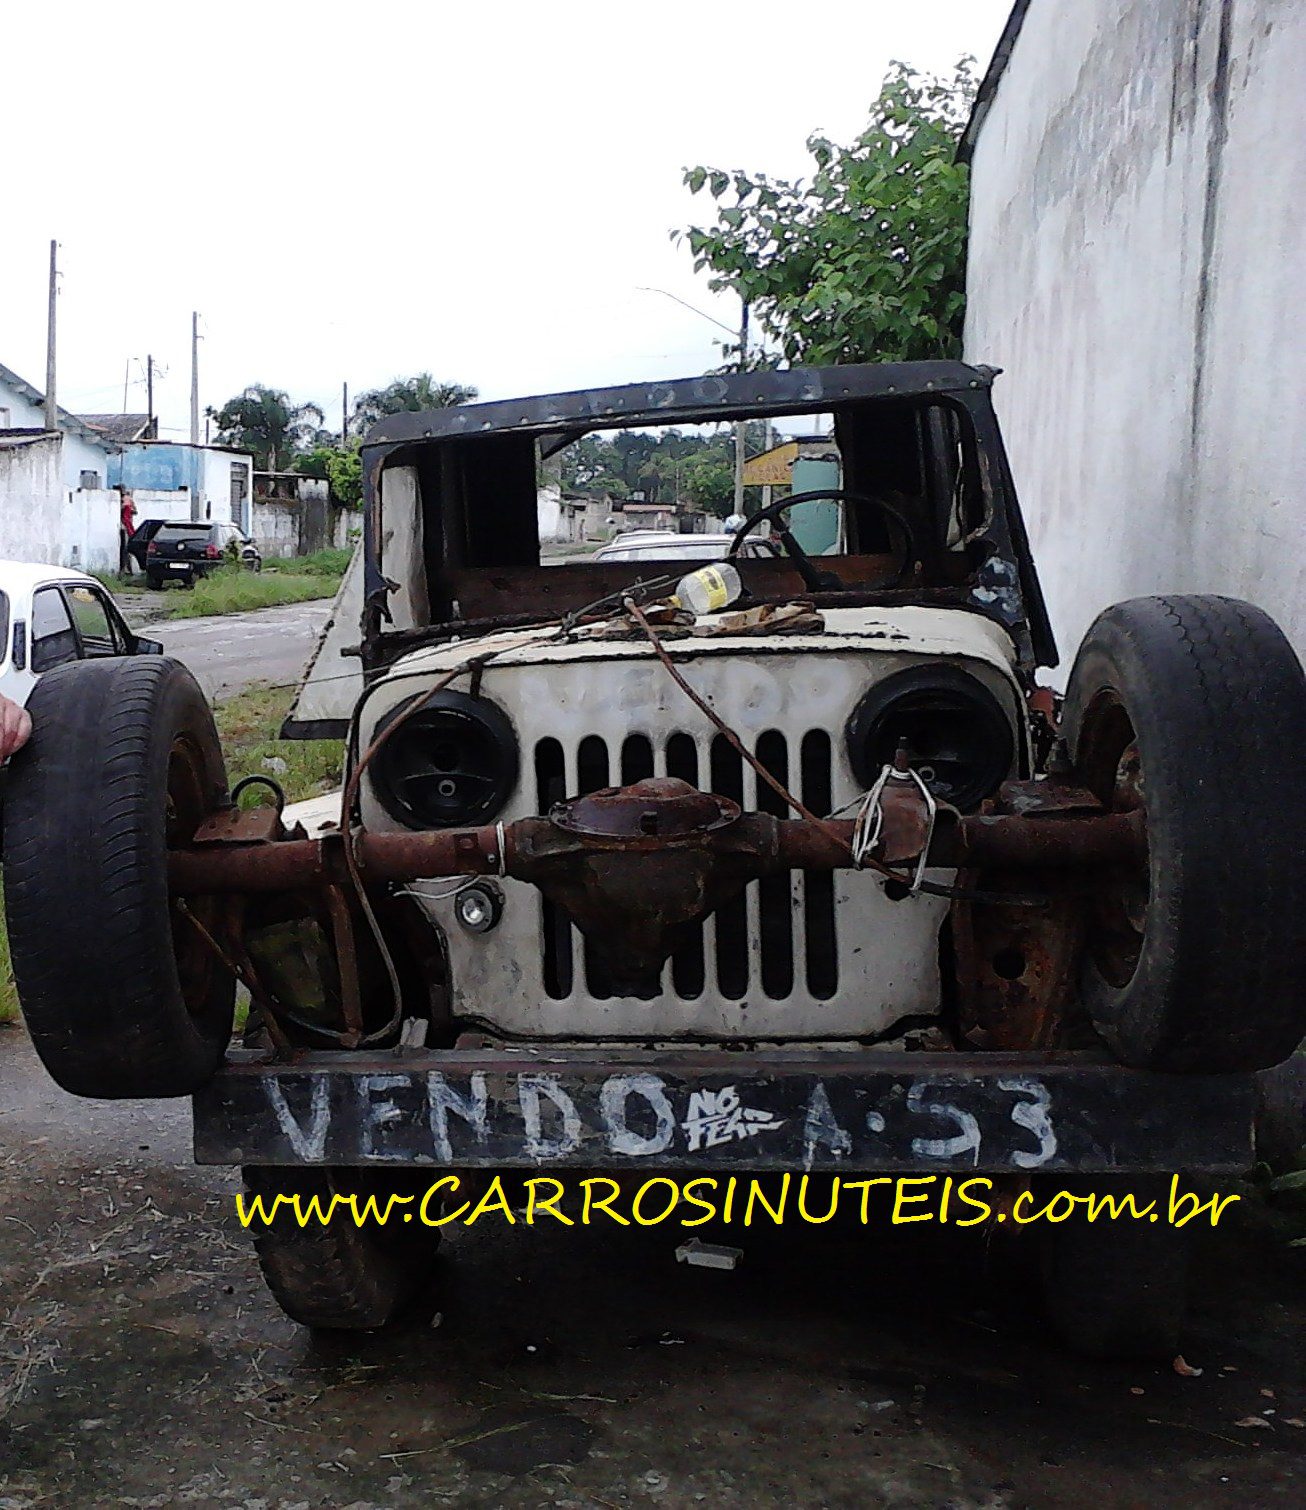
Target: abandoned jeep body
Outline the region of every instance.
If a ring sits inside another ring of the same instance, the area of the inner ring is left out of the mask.
[[[183,667],[68,668],[41,683],[35,744],[12,771],[5,875],[17,981],[34,1042],[61,1084],[88,1095],[195,1094],[197,1156],[242,1165],[253,1190],[396,1190],[437,1170],[886,1170],[1145,1179],[1177,1168],[1236,1169],[1249,1162],[1249,1071],[1287,1055],[1303,1034],[1302,804],[1273,797],[1306,738],[1303,672],[1282,634],[1252,606],[1213,596],[1141,599],[1106,610],[1079,649],[1064,705],[1035,676],[1058,661],[991,401],[992,370],[942,362],[717,376],[393,416],[364,445],[365,537],[285,733],[346,740],[345,791],[329,808],[233,805],[211,721]],[[732,550],[740,598],[696,617],[675,597],[684,562],[543,560],[536,504],[540,464],[593,430],[832,416],[840,549],[809,556],[792,496],[754,511],[735,544],[770,526],[773,557]],[[1082,1226],[1054,1235],[1049,1302],[1067,1336],[1100,1350],[1164,1348],[1174,1342],[1178,1245]],[[287,1311],[312,1325],[377,1326],[422,1283],[433,1233],[326,1232],[274,1225],[256,1239],[267,1278]],[[60,928],[59,886],[122,899]],[[237,979],[253,1001],[244,1050],[226,1052]],[[114,829],[75,791],[97,782],[124,794]]]

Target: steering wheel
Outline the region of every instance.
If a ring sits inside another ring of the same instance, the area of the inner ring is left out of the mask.
[[[901,556],[890,578],[877,586],[892,587],[897,585],[917,557],[916,540],[910,521],[897,507],[884,499],[846,490],[822,488],[791,495],[771,503],[750,516],[737,531],[726,558],[733,561],[738,555],[744,539],[764,521],[771,521],[775,526],[772,533],[795,565],[807,589],[813,592],[842,589],[845,585],[833,572],[819,570],[780,518],[784,511],[799,503],[821,499],[868,504],[894,525],[902,538]]]

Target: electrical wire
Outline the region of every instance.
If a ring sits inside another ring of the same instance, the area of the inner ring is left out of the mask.
[[[839,847],[847,849],[855,868],[869,868],[904,887],[908,891],[967,901],[1036,908],[1045,904],[1046,898],[1011,896],[974,890],[926,880],[923,876],[927,854],[923,854],[915,876],[905,875],[866,854],[859,860],[851,845],[835,830],[801,803],[743,744],[737,735],[691,685],[676,668],[655,630],[633,600],[625,599],[624,605],[628,613],[643,630],[653,650],[670,676],[768,786],[800,816],[823,831]]]

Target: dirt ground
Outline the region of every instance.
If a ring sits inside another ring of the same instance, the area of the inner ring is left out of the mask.
[[[45,1506],[207,1506],[261,1510],[387,1506],[1103,1506],[1301,1504],[1302,1470],[1306,1325],[1301,1258],[1254,1208],[1203,1255],[1186,1358],[1204,1373],[1187,1379],[1166,1368],[1092,1365],[1060,1354],[1027,1308],[1027,1279],[977,1242],[793,1229],[745,1237],[745,1260],[733,1274],[677,1265],[673,1228],[626,1232],[477,1229],[447,1239],[438,1325],[341,1341],[318,1341],[283,1317],[264,1290],[233,1209],[234,1176],[191,1166],[187,1105],[74,1102],[48,1082],[18,1029],[0,1032],[0,1510]]]

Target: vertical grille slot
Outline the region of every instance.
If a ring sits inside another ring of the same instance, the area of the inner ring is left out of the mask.
[[[715,928],[718,988],[727,999],[739,1000],[747,995],[749,981],[746,895],[742,892],[718,909],[710,921]],[[743,763],[741,757],[723,736],[718,734],[713,739],[710,749],[710,790],[743,806]]]
[[[671,962],[672,982],[675,992],[682,998],[693,999],[702,995],[705,983],[704,940],[702,924],[697,924],[686,942],[673,954]],[[698,752],[692,737],[679,731],[669,737],[666,747],[666,775],[698,786]]]
[[[563,999],[571,993],[573,982],[571,924],[566,915],[541,893],[540,902],[544,990],[551,999]],[[545,816],[553,805],[564,800],[566,793],[565,767],[562,746],[556,738],[545,738],[536,745],[535,760],[538,812]]]
[[[654,777],[653,747],[648,737],[640,734],[631,734],[623,741],[621,753],[621,785],[625,786]]]
[[[570,795],[581,796],[609,786],[609,767],[607,746],[600,736],[590,735],[581,740],[577,753],[577,791]]]
[[[708,958],[713,964],[712,988],[731,1001],[744,1001],[751,987],[774,1001],[790,998],[801,981],[811,998],[826,1001],[837,995],[839,980],[833,873],[786,873],[755,881],[694,931],[671,958],[665,989],[686,1000],[698,999],[708,987]],[[646,734],[630,734],[611,749],[600,735],[586,736],[575,749],[575,778],[568,778],[569,756],[557,738],[543,738],[536,746],[534,760],[539,813],[546,814],[556,802],[618,784],[626,785],[661,772],[776,817],[789,816],[783,800],[749,770],[726,738],[717,734],[704,750],[689,733],[676,732],[657,751]],[[547,997],[564,1000],[580,989],[598,1001],[615,996],[609,971],[561,910],[541,897],[543,983]],[[832,808],[832,742],[825,730],[809,730],[793,748],[780,730],[765,731],[756,742],[757,759],[777,780],[798,793],[812,813],[827,817]],[[704,928],[712,928],[714,948],[709,956]],[[577,939],[584,969],[578,974]]]
[[[761,878],[757,883],[759,904],[761,986],[765,995],[773,999],[783,999],[792,994],[794,979],[792,872],[784,872]],[[759,736],[756,753],[760,764],[788,789],[788,752],[785,737],[772,729]],[[787,804],[759,777],[757,785],[757,810],[779,817],[788,817]]]
[[[577,754],[577,790],[575,795],[581,796],[608,787],[611,783],[609,768],[609,752],[605,742],[600,736],[590,735],[581,740]],[[580,937],[584,963],[584,981],[589,994],[596,999],[608,999],[614,995],[609,972],[598,957],[591,941],[579,934],[566,918],[570,938]]]
[[[803,873],[804,962],[807,987],[811,995],[818,1000],[828,1000],[836,994],[838,986],[838,964],[834,898],[834,873],[830,871],[812,871]],[[832,807],[832,753],[829,735],[823,730],[811,730],[803,738],[800,749],[801,800],[816,817],[828,817]]]

